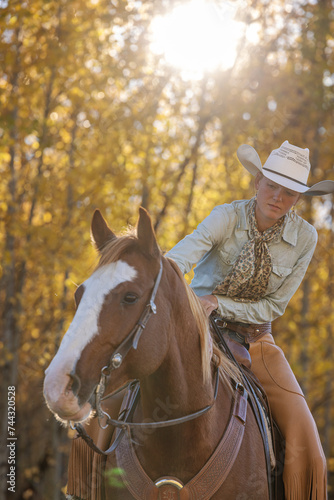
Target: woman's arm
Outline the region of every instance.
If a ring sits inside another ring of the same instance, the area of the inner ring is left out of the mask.
[[[196,264],[200,261],[205,254],[211,250],[213,246],[229,235],[227,229],[231,224],[231,219],[236,217],[235,212],[230,209],[230,205],[221,205],[214,208],[210,214],[199,224],[197,228],[192,234],[188,235],[173,247],[165,256],[175,261],[183,274],[188,273],[192,268]]]

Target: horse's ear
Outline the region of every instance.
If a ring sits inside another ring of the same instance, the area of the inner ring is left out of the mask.
[[[143,252],[156,257],[160,255],[160,251],[156,239],[150,216],[144,208],[140,207],[139,212],[139,218],[137,226],[137,234],[140,245]]]
[[[109,241],[117,237],[112,231],[107,224],[100,211],[96,209],[93,215],[91,226],[91,233],[92,239],[97,249],[97,250],[101,250],[104,245]]]

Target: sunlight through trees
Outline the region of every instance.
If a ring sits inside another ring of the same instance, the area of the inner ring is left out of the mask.
[[[225,40],[212,37],[213,53],[225,59],[234,54],[228,65],[212,64],[205,53],[194,77],[168,57],[166,52],[178,38],[166,30],[164,46],[152,51],[152,20],[163,18],[184,1],[56,0],[0,1],[0,6],[0,55],[2,72],[0,76],[0,234],[1,388],[1,437],[6,436],[4,417],[7,386],[17,386],[17,432],[20,442],[18,492],[26,498],[58,499],[66,481],[66,464],[69,440],[67,430],[60,428],[44,405],[42,393],[43,372],[48,365],[73,314],[73,292],[91,271],[96,257],[90,242],[90,218],[98,206],[116,231],[136,222],[140,204],[151,213],[161,248],[166,251],[200,222],[218,204],[252,196],[254,190],[250,176],[238,163],[235,149],[244,142],[254,146],[264,161],[271,150],[286,140],[311,150],[312,184],[325,178],[333,178],[334,22],[332,1],[292,2],[257,0],[235,0],[229,22],[241,29],[236,38],[232,30],[228,54]],[[313,410],[327,455],[330,469],[334,470],[333,399],[333,205],[330,195],[323,199],[299,202],[298,212],[318,228],[319,242],[307,276],[285,313],[273,326],[277,343],[283,346]],[[173,50],[180,56],[182,39]],[[217,12],[225,2],[215,1]],[[0,459],[3,475],[6,456]],[[202,31],[201,36],[207,39],[210,33]]]

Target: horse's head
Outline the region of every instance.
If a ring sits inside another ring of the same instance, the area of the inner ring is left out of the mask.
[[[134,331],[128,342],[129,346],[121,349],[121,357],[116,355],[116,364],[123,361],[111,374],[112,385],[115,390],[131,379],[143,377],[153,372],[161,363],[167,348],[167,338],[162,333],[158,323],[157,315],[151,315],[148,327],[142,335],[137,348],[136,324],[142,317],[153,291],[158,276],[162,258],[157,244],[149,215],[141,208],[136,234],[118,238],[110,229],[99,211],[94,212],[91,229],[93,239],[100,254],[100,262],[93,274],[77,289],[75,296],[77,308],[76,313],[55,357],[46,371],[44,386],[44,395],[50,409],[63,421],[82,421],[89,417],[94,406],[94,398],[95,390],[99,382],[102,368],[110,364],[111,356],[116,353],[126,338]],[[161,287],[157,292],[156,301],[159,311],[159,316],[168,314],[167,306],[161,297]],[[162,334],[152,343],[150,339],[154,331]]]

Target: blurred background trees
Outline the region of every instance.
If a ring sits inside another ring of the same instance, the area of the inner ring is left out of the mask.
[[[90,243],[90,219],[95,208],[99,207],[115,231],[122,231],[128,224],[135,225],[140,204],[150,211],[161,247],[168,250],[203,219],[215,205],[252,196],[254,191],[250,176],[238,163],[235,153],[241,143],[253,144],[264,162],[269,152],[287,139],[292,143],[310,149],[313,183],[326,178],[334,179],[334,127],[333,120],[334,58],[334,10],[332,1],[237,0],[232,2],[213,1],[218,14],[223,6],[233,7],[239,33],[232,62],[232,37],[213,48],[222,54],[222,65],[208,71],[186,67],[187,56],[181,68],[166,59],[163,53],[152,50],[152,20],[187,2],[165,0],[160,2],[132,0],[0,0],[0,138],[0,291],[1,441],[0,462],[2,482],[0,500],[6,497],[7,449],[7,386],[16,386],[17,493],[7,498],[55,500],[62,498],[61,489],[66,485],[66,463],[69,444],[68,431],[58,425],[43,403],[42,388],[43,376],[74,313],[73,294],[77,285],[89,275],[96,258]],[[298,212],[317,227],[320,240],[305,280],[283,316],[273,324],[277,343],[282,345],[304,390],[319,427],[330,470],[334,470],[333,401],[333,242],[333,205],[331,196],[299,202]],[[199,27],[197,53],[209,34]],[[184,37],[187,41],[191,16],[183,23]],[[170,32],[167,47],[177,34]],[[218,21],[223,23],[227,14],[221,14]]]

